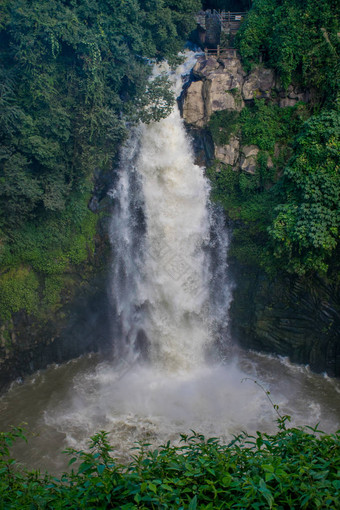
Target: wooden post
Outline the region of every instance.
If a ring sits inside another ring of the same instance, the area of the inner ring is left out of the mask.
[[[208,57],[208,50],[206,46],[204,49],[205,55],[206,60]]]
[[[217,58],[221,57],[220,56],[220,45],[217,45]]]
[[[228,11],[228,28],[230,32],[230,11]]]

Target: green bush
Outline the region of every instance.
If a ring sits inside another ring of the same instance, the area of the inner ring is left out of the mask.
[[[94,236],[98,217],[87,209],[95,175],[108,173],[111,169],[119,148],[127,133],[126,122],[158,120],[168,114],[172,98],[167,82],[162,77],[151,84],[147,81],[151,71],[149,58],[158,59],[175,57],[195,24],[192,13],[199,10],[200,0],[178,0],[114,2],[110,0],[39,0],[10,2],[4,0],[0,9],[0,273],[10,270],[15,280],[22,281],[14,272],[25,266],[28,272],[35,270],[44,290],[43,278],[47,275],[59,275],[69,270],[70,266],[82,264],[94,250]],[[6,303],[3,317],[21,308],[34,313],[33,298],[36,287],[29,289],[27,278],[25,286],[16,284],[16,292],[26,292],[27,296],[15,297],[7,285],[3,299]]]
[[[285,169],[283,179],[280,185],[281,197],[284,201],[276,208],[276,213],[273,224],[269,230],[275,246],[275,254],[280,260],[284,259],[289,269],[294,272],[301,274],[311,271],[317,271],[322,274],[327,272],[329,261],[338,244],[340,225],[340,179],[339,175],[340,157],[340,120],[339,111],[331,110],[310,118],[297,138],[294,148],[294,154]]]
[[[340,432],[329,435],[315,429],[286,428],[285,423],[287,417],[279,418],[279,431],[272,435],[259,432],[254,436],[243,433],[237,436],[227,445],[221,444],[217,438],[206,439],[203,435],[194,433],[190,436],[182,435],[183,446],[172,446],[170,442],[151,452],[146,444],[135,448],[132,462],[124,466],[114,459],[114,453],[107,439],[107,433],[101,432],[92,437],[87,452],[69,449],[70,463],[77,466],[75,470],[64,474],[60,479],[21,470],[10,455],[10,447],[15,438],[23,436],[21,429],[13,429],[10,433],[0,433],[0,492],[2,509],[89,509],[93,508],[148,509],[240,509],[322,509],[337,510],[340,496],[339,466],[340,460]]]
[[[237,133],[239,129],[239,112],[227,110],[219,111],[213,113],[210,119],[208,127],[209,127],[213,140],[216,145],[224,145],[228,143],[231,135]]]
[[[307,115],[306,106],[301,103],[293,107],[280,108],[278,105],[268,102],[263,99],[255,99],[254,104],[248,106],[241,111],[239,120],[242,142],[245,145],[257,145],[261,150],[266,151],[272,155],[274,154],[275,143],[282,141],[286,143],[297,133]]]

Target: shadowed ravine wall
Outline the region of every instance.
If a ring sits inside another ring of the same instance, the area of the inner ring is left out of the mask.
[[[10,321],[3,321],[0,325],[1,330],[0,353],[0,391],[6,389],[9,383],[45,367],[49,364],[64,362],[88,352],[97,352],[107,349],[111,342],[111,329],[109,303],[107,284],[109,270],[109,246],[104,222],[99,222],[95,253],[80,267],[75,268],[65,275],[65,287],[61,294],[58,308],[46,315],[43,320],[39,317],[35,317],[23,311],[16,312]]]

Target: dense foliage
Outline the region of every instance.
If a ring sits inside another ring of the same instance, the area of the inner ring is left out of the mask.
[[[298,275],[317,273],[323,276],[336,277],[340,221],[339,200],[340,187],[339,174],[339,63],[340,41],[338,36],[339,2],[310,0],[255,0],[236,38],[243,64],[249,70],[259,63],[260,54],[264,65],[274,68],[284,90],[290,85],[307,88],[312,92],[310,105],[299,103],[293,107],[279,108],[275,90],[270,98],[256,99],[240,112],[217,112],[211,119],[209,127],[215,142],[220,145],[227,143],[231,135],[238,135],[242,145],[256,145],[259,149],[255,174],[236,173],[220,165],[220,173],[210,172],[215,196],[223,203],[230,217],[236,221],[231,252],[240,260],[262,265],[269,273],[285,270]]]
[[[92,436],[88,452],[69,449],[70,464],[76,463],[77,468],[57,479],[46,474],[42,476],[37,472],[24,472],[10,456],[10,446],[16,438],[22,436],[20,428],[0,435],[0,509],[79,509],[84,508],[157,509],[244,509],[248,508],[257,509],[337,509],[340,496],[339,468],[340,464],[340,433],[328,435],[313,429],[285,428],[286,416],[279,420],[279,432],[273,435],[258,432],[254,437],[242,432],[227,445],[221,444],[217,438],[205,439],[202,435],[182,436],[183,446],[173,446],[169,443],[151,452],[145,444],[135,448],[132,463],[123,466],[116,461],[105,431]]]
[[[239,46],[243,61],[246,67],[250,68],[257,61],[261,52],[266,63],[277,71],[281,78],[283,86],[287,87],[293,80],[303,85],[316,88],[318,92],[328,96],[333,101],[338,85],[340,40],[338,36],[339,26],[339,13],[340,9],[338,0],[254,0],[252,8],[238,34]]]
[[[251,6],[253,0],[203,0],[203,9],[213,9],[230,11],[235,12],[243,12],[248,10]]]
[[[294,155],[289,162],[285,170],[283,178],[280,183],[283,202],[276,209],[276,215],[270,233],[275,242],[276,256],[285,257],[290,268],[297,273],[303,273],[307,270],[316,270],[324,273],[328,270],[327,263],[339,240],[340,218],[340,117],[337,111],[325,111],[321,114],[312,117],[304,126],[296,140],[294,147]]]
[[[213,166],[208,173],[212,183],[212,189],[214,198],[222,203],[230,218],[234,220],[233,237],[230,254],[237,257],[241,262],[259,264],[271,272],[275,270],[276,261],[272,254],[273,249],[268,227],[274,219],[275,209],[279,204],[280,199],[275,186],[277,179],[277,173],[283,170],[285,161],[291,152],[289,146],[293,141],[308,114],[306,107],[302,102],[294,107],[282,108],[273,103],[267,102],[263,99],[256,99],[253,104],[247,105],[241,112],[223,111],[215,113],[210,120],[209,126],[214,142],[218,145],[227,143],[232,135],[237,136],[244,145],[255,145],[260,149],[257,159],[257,166],[254,175],[236,171],[224,165]],[[282,265],[281,259],[278,265]]]
[[[150,68],[147,58],[173,58],[181,48],[194,23],[192,12],[199,9],[199,0],[131,0],[124,2],[109,0],[3,0],[0,7],[0,282],[0,314],[4,319],[23,307],[31,313],[37,310],[42,296],[47,306],[57,300],[62,284],[61,276],[72,265],[85,261],[93,250],[97,217],[87,208],[95,176],[110,169],[119,145],[126,134],[126,121],[158,119],[167,114],[172,98],[163,77],[148,83]]]

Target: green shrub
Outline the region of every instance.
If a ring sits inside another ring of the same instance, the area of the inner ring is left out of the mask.
[[[0,494],[2,507],[8,509],[79,509],[84,508],[157,509],[226,509],[230,508],[251,509],[322,509],[337,510],[340,493],[339,469],[340,455],[340,432],[329,435],[314,429],[285,428],[286,416],[279,420],[279,431],[273,435],[258,432],[254,437],[242,432],[227,445],[221,444],[217,438],[206,439],[203,435],[194,433],[190,436],[182,435],[183,446],[171,446],[170,442],[151,452],[146,444],[136,448],[132,462],[125,466],[114,460],[114,453],[107,439],[107,433],[101,432],[92,437],[87,452],[69,449],[70,463],[77,466],[75,470],[64,474],[59,480],[48,475],[40,476],[38,472],[27,472],[20,470],[10,455],[10,447],[14,439],[22,436],[22,429],[14,429],[8,434],[0,433]]]
[[[274,154],[275,143],[282,141],[286,143],[297,133],[302,124],[306,114],[306,107],[301,103],[293,107],[280,108],[278,105],[268,102],[263,99],[255,99],[254,104],[248,106],[241,111],[239,123],[241,130],[242,143],[245,145],[256,145],[262,150]]]
[[[327,272],[329,260],[338,243],[340,227],[340,179],[339,175],[340,157],[340,116],[337,110],[323,112],[319,115],[311,117],[297,138],[294,148],[294,154],[285,169],[283,179],[280,185],[282,203],[277,207],[273,224],[269,229],[270,234],[274,242],[275,254],[280,260],[284,259],[287,266],[291,271],[303,274],[309,271],[317,271],[322,274]]]
[[[231,135],[237,133],[239,129],[239,112],[227,110],[214,112],[210,119],[208,126],[212,135],[213,140],[216,145],[224,145],[228,143]]]

